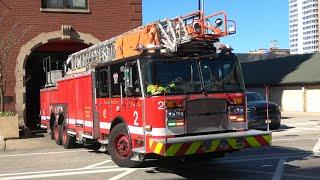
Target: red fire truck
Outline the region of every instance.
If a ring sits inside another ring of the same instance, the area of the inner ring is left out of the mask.
[[[245,89],[239,61],[228,46],[218,46],[219,38],[236,33],[236,22],[227,19],[226,13],[221,12],[205,16],[201,10],[186,15],[158,21],[135,29],[70,55],[62,72],[62,77],[55,72],[48,70],[48,83],[45,88],[41,89],[41,126],[52,130],[52,134],[57,144],[62,145],[66,148],[71,148],[77,143],[99,143],[107,148],[114,162],[118,165],[124,167],[135,167],[140,165],[148,155],[154,154],[166,157],[173,157],[196,156],[200,154],[209,154],[231,152],[254,147],[269,146],[271,142],[271,133],[254,130],[248,130],[248,123],[246,117],[246,106]],[[56,81],[51,77],[61,77]]]

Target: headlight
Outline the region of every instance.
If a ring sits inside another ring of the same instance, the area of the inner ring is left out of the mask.
[[[244,122],[245,120],[244,112],[245,108],[242,106],[230,106],[229,109],[229,120],[235,122]]]
[[[167,119],[184,119],[184,113],[182,109],[167,109]]]
[[[230,106],[229,109],[229,113],[232,114],[239,114],[243,115],[244,113],[244,107],[242,106]]]

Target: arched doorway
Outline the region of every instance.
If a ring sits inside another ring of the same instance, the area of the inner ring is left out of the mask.
[[[82,43],[69,40],[58,40],[60,41],[55,41],[44,44],[33,50],[26,61],[25,68],[25,89],[26,87],[25,100],[26,107],[25,110],[25,125],[31,130],[36,130],[41,128],[39,127],[40,121],[39,112],[40,110],[40,89],[44,87],[46,83],[46,75],[44,69],[44,59],[50,58],[51,68],[53,70],[62,70],[63,64],[67,59],[69,55],[80,50],[88,47],[88,45]]]
[[[24,127],[30,126],[31,129],[37,128],[37,126],[39,119],[39,114],[40,110],[38,109],[36,104],[32,104],[33,100],[32,96],[35,96],[39,98],[37,94],[39,89],[42,85],[43,81],[43,74],[41,75],[42,68],[41,59],[45,54],[50,55],[56,59],[64,59],[69,54],[102,41],[89,34],[79,32],[73,30],[71,36],[64,36],[63,32],[59,31],[44,33],[40,34],[27,42],[26,44],[21,47],[18,55],[17,60],[15,71],[15,99],[16,103],[15,106],[16,112],[19,118],[19,126]],[[28,105],[26,104],[28,98],[29,100]],[[38,99],[35,99],[36,103],[38,103]],[[28,112],[28,118],[26,117]]]

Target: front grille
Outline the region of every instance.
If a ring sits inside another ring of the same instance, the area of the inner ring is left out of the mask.
[[[215,131],[222,131],[226,130],[228,126],[227,105],[227,101],[223,99],[219,99],[205,98],[207,99],[202,99],[190,100],[186,101],[185,105],[186,111],[185,115],[186,125],[186,133],[212,132]]]
[[[267,116],[267,109],[265,108],[256,108],[255,113],[256,116],[260,116],[265,117]],[[268,108],[269,114],[270,118],[271,116],[275,116],[277,115],[277,111],[276,108],[270,108],[269,110]]]

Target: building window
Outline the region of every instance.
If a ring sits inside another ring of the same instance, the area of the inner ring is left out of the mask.
[[[45,9],[86,9],[84,10],[88,9],[88,0],[42,0],[42,8]]]

